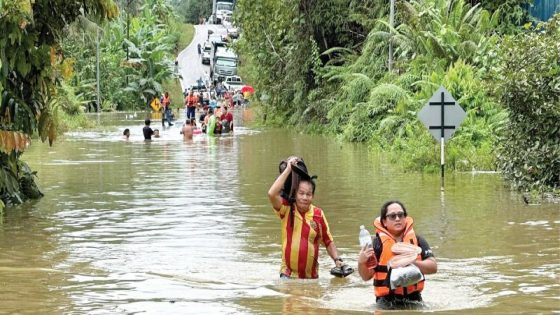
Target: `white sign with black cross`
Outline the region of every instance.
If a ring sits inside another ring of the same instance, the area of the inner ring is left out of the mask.
[[[457,129],[466,116],[465,112],[459,105],[450,93],[442,86],[440,86],[427,103],[418,113],[418,117],[437,141],[448,140]]]
[[[436,140],[440,142],[441,146],[441,168],[442,188],[444,181],[444,142],[452,136],[466,116],[465,112],[449,92],[442,86],[440,86],[427,103],[420,111],[418,115],[419,118]]]

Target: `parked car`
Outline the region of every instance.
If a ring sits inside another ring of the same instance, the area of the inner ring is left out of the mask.
[[[205,42],[203,48],[202,54],[201,63],[204,64],[210,65],[211,53],[212,46],[211,45],[209,42]]]
[[[203,80],[199,79],[196,83],[191,85],[187,88],[185,90],[183,94],[187,96],[190,91],[196,92],[194,93],[200,92],[204,92],[208,90],[206,83]]]
[[[239,31],[237,27],[231,27],[227,29],[227,34],[230,38],[235,39],[237,39],[239,36]]]
[[[224,85],[228,91],[232,91],[235,92],[241,89],[242,88],[244,84],[241,78],[241,77],[234,75],[236,76],[230,76],[226,77],[224,81]]]
[[[211,34],[208,38],[208,42],[211,44],[219,44],[217,45],[223,44],[222,36],[218,34]]]

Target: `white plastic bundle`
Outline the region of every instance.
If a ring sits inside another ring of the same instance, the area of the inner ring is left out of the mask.
[[[404,287],[415,284],[424,279],[423,275],[417,266],[412,263],[417,259],[417,255],[421,253],[421,248],[415,245],[407,243],[400,242],[393,245],[391,249],[395,256],[387,263],[391,269],[390,284],[392,290],[398,287]]]
[[[391,290],[399,287],[404,287],[409,286],[415,284],[424,279],[423,275],[417,266],[413,264],[411,264],[405,267],[395,268],[391,269],[390,284]]]

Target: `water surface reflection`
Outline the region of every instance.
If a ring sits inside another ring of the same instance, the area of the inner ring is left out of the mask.
[[[371,155],[363,145],[342,144],[330,139],[278,130],[261,131],[244,128],[237,121],[235,134],[216,138],[197,136],[191,141],[183,142],[178,125],[161,130],[162,137],[146,144],[141,137],[142,118],[110,114],[105,130],[69,133],[52,148],[35,142],[24,157],[39,174],[39,181],[46,195],[41,201],[8,210],[0,226],[0,276],[2,283],[0,313],[57,313],[122,314],[141,312],[152,314],[217,313],[300,313],[341,314],[375,312],[372,285],[360,280],[357,274],[344,279],[332,278],[328,272],[332,264],[325,251],[321,250],[319,279],[310,281],[280,281],[280,223],[268,204],[266,193],[276,175],[278,161],[294,153],[304,157],[312,173],[319,176],[316,203],[324,209],[340,252],[350,265],[356,265],[358,227],[362,224],[371,225],[380,205],[387,199],[400,199],[406,204],[416,223],[416,230],[428,240],[439,261],[439,273],[428,277],[425,293],[426,311],[454,314],[549,313],[559,309],[560,219],[558,205],[527,207],[492,174],[454,174],[449,176],[445,192],[440,192],[438,175],[407,174],[390,165],[380,156]],[[131,128],[130,141],[122,141],[123,128]]]

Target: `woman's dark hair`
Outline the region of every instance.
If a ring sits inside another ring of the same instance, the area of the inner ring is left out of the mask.
[[[299,182],[296,190],[296,192],[299,187],[299,185],[303,182],[307,182],[311,184],[312,188],[312,192],[314,195],[316,187],[316,186],[314,178],[309,179],[305,178],[301,178]]]
[[[130,133],[130,131],[127,127],[123,132],[123,135],[126,135]]]
[[[392,200],[385,202],[382,206],[380,212],[380,217],[381,219],[385,219],[386,216],[388,211],[388,206],[390,206],[392,204],[397,204],[401,206],[404,212],[405,216],[407,216],[407,211],[403,203],[397,200]]]

